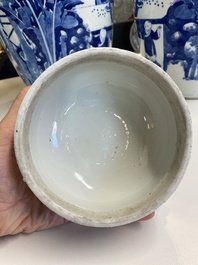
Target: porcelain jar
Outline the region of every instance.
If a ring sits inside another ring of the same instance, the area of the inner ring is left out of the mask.
[[[13,0],[0,0],[0,39],[6,51],[17,71],[27,85],[32,84],[38,76],[52,64],[61,58],[78,51],[92,47],[98,47],[111,46],[112,36],[112,9],[110,0],[85,0],[81,1],[57,0],[25,0],[21,1]]]
[[[164,69],[169,74],[179,87],[186,99],[187,98],[198,98],[198,1],[194,0],[147,0],[143,1],[138,0],[134,0],[134,13],[135,23],[133,27],[137,27],[138,37],[140,47],[140,53],[148,59]],[[135,38],[134,29],[131,32],[132,44]]]

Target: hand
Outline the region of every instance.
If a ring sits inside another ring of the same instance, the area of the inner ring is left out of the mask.
[[[67,221],[50,210],[40,202],[37,198],[31,191],[23,180],[16,161],[14,150],[14,128],[18,110],[23,99],[29,88],[30,87],[25,87],[18,95],[8,113],[0,123],[0,236],[11,235],[23,232],[26,233],[30,233],[36,231],[43,230],[57,226],[66,223]],[[153,217],[155,213],[153,213],[148,216],[139,221],[147,220]]]
[[[42,204],[34,195],[24,182],[21,175],[15,158],[13,138],[14,127],[16,118],[19,107],[29,87],[22,90],[14,102],[7,115],[0,123],[0,236],[21,233],[19,232],[29,233],[50,228],[66,223],[67,221],[54,213]]]

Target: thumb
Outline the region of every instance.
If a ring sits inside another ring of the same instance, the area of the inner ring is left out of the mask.
[[[20,106],[22,101],[30,87],[24,87],[26,88],[22,89],[14,101],[8,112],[5,116],[0,122],[1,138],[2,140],[3,138],[5,143],[7,139],[8,144],[9,143],[12,143],[13,139],[13,136],[14,128],[18,112]]]
[[[19,93],[15,99],[6,116],[6,118],[7,118],[11,119],[15,121],[16,119],[19,108],[26,94],[30,88],[30,86],[26,86],[28,87],[23,88]]]

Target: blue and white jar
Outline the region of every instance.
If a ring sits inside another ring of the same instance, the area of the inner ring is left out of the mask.
[[[160,66],[169,74],[179,87],[186,98],[198,98],[198,0],[134,0],[134,13],[140,45],[140,53],[148,59]]]
[[[112,23],[111,0],[23,0],[19,1],[15,0],[0,0],[0,38],[5,49],[17,71],[27,85],[32,84],[39,75],[52,64],[58,60],[70,54],[87,48],[96,47],[111,46],[112,36]]]

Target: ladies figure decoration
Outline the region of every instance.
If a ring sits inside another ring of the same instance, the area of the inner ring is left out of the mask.
[[[135,18],[140,41],[140,43],[144,42],[144,45],[140,45],[142,50],[141,53],[150,60],[161,66],[164,70],[170,74],[184,93],[186,97],[198,97],[198,83],[194,84],[198,79],[198,1],[196,0],[134,0],[135,14]],[[181,81],[183,80],[188,81],[188,84]],[[177,72],[176,76],[174,72]]]
[[[160,37],[161,26],[158,26],[156,30],[152,30],[152,24],[151,22],[146,20],[144,23],[144,31],[142,32],[140,32],[140,38],[144,40],[145,56],[145,57],[153,62],[159,66],[161,66],[157,61],[157,54],[154,40],[158,40]]]

